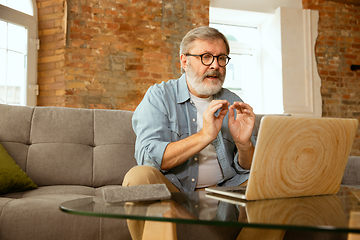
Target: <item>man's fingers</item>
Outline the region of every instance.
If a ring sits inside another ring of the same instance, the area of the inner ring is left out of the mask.
[[[226,100],[213,100],[210,104],[208,108],[209,112],[209,113],[214,114],[215,114],[216,111],[220,109],[222,113],[227,112],[229,104]]]
[[[233,105],[230,106],[230,109],[235,109],[237,110],[237,114],[241,113],[245,113],[251,115],[251,116],[255,116],[255,114],[253,112],[253,108],[249,105],[245,103],[241,102],[234,102]]]

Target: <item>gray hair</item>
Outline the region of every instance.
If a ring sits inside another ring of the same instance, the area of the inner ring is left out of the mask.
[[[181,44],[180,45],[180,55],[189,53],[188,51],[191,49],[195,40],[212,41],[212,40],[221,39],[223,40],[226,46],[226,54],[230,54],[230,49],[228,41],[224,35],[216,29],[206,26],[202,26],[204,27],[199,27],[192,30],[187,33],[182,40]]]

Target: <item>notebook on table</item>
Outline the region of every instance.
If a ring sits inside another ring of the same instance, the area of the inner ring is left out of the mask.
[[[250,200],[268,199],[294,197],[333,194],[337,193],[340,187],[342,179],[358,126],[358,119],[331,118],[292,117],[288,116],[269,116],[262,117],[248,182],[247,187],[214,187],[204,189],[209,193]]]

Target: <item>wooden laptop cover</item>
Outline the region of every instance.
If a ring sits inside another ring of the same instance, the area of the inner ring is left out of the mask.
[[[339,189],[358,126],[358,121],[354,119],[326,118],[307,118],[276,116],[266,116],[262,118],[246,193],[246,199],[251,200],[292,197],[331,194],[335,194]]]

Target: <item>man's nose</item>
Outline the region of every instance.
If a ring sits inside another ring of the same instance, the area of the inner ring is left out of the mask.
[[[218,63],[218,58],[214,57],[214,59],[212,63],[209,67],[212,69],[219,69],[220,67],[220,65]]]

